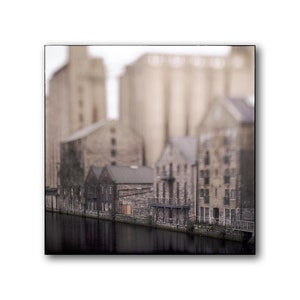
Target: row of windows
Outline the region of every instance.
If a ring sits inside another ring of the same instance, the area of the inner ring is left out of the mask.
[[[161,170],[163,174],[164,172],[165,174],[166,170],[169,170],[171,174],[173,171],[173,165],[171,164],[169,164],[168,169],[165,165],[161,167],[157,166],[156,169],[157,174],[159,174],[159,173]],[[185,174],[187,171],[187,164],[182,165],[184,166],[180,165],[177,165],[176,172],[177,170],[177,174],[181,174],[180,173],[183,168]]]
[[[176,196],[178,200],[180,197],[180,183],[178,182],[176,182]],[[163,181],[162,186],[162,197],[165,198],[166,194],[166,185]],[[188,198],[187,197],[187,184],[185,181],[183,185],[184,195],[184,199]],[[159,198],[160,187],[159,183],[156,183],[156,197]],[[169,194],[173,194],[173,191],[169,189]],[[172,196],[170,195],[169,195],[170,197]]]
[[[219,219],[219,210],[218,208],[214,208],[211,212],[209,208],[205,207],[200,207],[200,220],[203,221],[209,221],[210,217],[212,217],[216,219]],[[236,213],[235,209],[226,209],[224,210],[225,222],[230,220],[231,222],[235,222],[236,220]]]
[[[236,177],[236,169],[232,168],[234,169],[225,169],[224,174],[226,176]],[[205,178],[210,177],[210,170],[200,170],[199,173],[200,178]],[[218,175],[218,169],[215,169],[214,174],[216,178]]]
[[[230,196],[230,199],[236,199],[236,191],[237,190],[233,189],[230,191],[229,189],[225,189],[225,197],[229,199]],[[204,197],[209,196],[210,192],[209,194],[209,189],[200,189],[199,192],[199,197]],[[214,190],[214,196],[217,197],[218,197],[218,190],[216,187]]]
[[[97,191],[97,190],[102,194],[104,194],[106,192],[111,195],[113,190],[113,186],[100,186],[99,188],[97,187],[89,186],[86,188],[86,193],[87,191],[88,195],[95,195]]]

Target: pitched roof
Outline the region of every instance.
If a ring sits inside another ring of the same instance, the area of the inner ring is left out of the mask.
[[[226,98],[225,101],[226,105],[229,110],[237,120],[242,122],[243,123],[253,123],[254,121],[254,102],[251,103],[251,99],[249,98]]]
[[[177,147],[187,160],[193,162],[197,160],[197,138],[195,137],[172,137],[171,139],[170,137],[170,142],[174,144]]]
[[[149,183],[149,184],[153,183],[153,169],[149,167],[141,166],[134,166],[130,167],[126,166],[108,166],[106,167],[111,176],[112,180],[116,183]]]
[[[93,166],[90,168],[92,169],[94,173],[97,178],[98,179],[103,169],[103,167],[99,167]]]
[[[83,128],[75,132],[65,139],[63,142],[68,142],[73,141],[84,138],[93,132],[107,124],[109,122],[106,120],[101,120],[97,122]]]

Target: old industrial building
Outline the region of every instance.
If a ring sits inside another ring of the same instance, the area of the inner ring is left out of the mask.
[[[132,64],[126,67],[125,71],[120,78],[120,121],[137,131],[143,137],[145,148],[145,159],[146,165],[153,166],[158,159],[166,143],[170,137],[183,136],[194,136],[209,104],[214,100],[222,96],[241,97],[254,93],[254,62],[255,46],[233,46],[229,56],[204,56],[153,54],[144,54]]]
[[[148,199],[153,196],[153,169],[149,167],[139,166],[112,166],[108,165],[103,168],[104,169],[92,167],[85,181],[85,194],[86,214],[102,216],[108,216],[125,215],[136,218],[145,219],[149,216],[149,206]]]
[[[200,222],[206,222],[212,224],[230,225],[236,227],[245,227],[245,229],[253,229],[255,214],[255,189],[254,182],[255,178],[254,161],[254,105],[253,98],[243,98],[239,99],[227,98],[223,98],[213,103],[209,108],[199,128],[198,162],[199,166],[199,178],[198,182],[199,196],[198,214]]]
[[[181,228],[185,228],[189,221],[195,221],[197,193],[197,141],[196,137],[180,137],[176,138],[171,138],[162,153],[161,156],[155,166],[154,187],[154,198],[150,199],[149,203],[151,208],[151,213],[154,223],[163,226]]]
[[[60,181],[61,188],[68,189],[74,186],[82,186],[85,178],[91,166],[119,165],[123,166],[138,165],[142,165],[143,161],[143,145],[141,137],[119,122],[114,120],[102,120],[95,123],[75,132],[67,138],[61,142],[61,152]]]
[[[50,188],[57,187],[58,183],[57,173],[60,167],[60,142],[76,131],[100,120],[106,118],[105,68],[102,58],[89,58],[86,46],[68,46],[69,55],[68,62],[54,73],[49,83],[49,92],[46,98],[45,108],[46,114],[46,125],[45,129],[46,137],[46,145],[45,143],[46,156],[45,175],[46,187]]]

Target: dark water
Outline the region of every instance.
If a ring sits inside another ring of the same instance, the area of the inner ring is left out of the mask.
[[[47,212],[45,216],[45,253],[48,254],[253,254],[254,250],[252,246],[234,242],[220,240],[182,233],[125,224],[114,222],[53,213]]]

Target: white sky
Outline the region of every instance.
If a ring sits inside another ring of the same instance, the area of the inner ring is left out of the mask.
[[[106,73],[107,79],[106,83],[107,95],[107,114],[109,118],[118,118],[118,79],[125,66],[131,63],[143,54],[148,52],[155,53],[185,54],[196,55],[226,55],[229,51],[230,47],[220,46],[140,46],[124,46],[89,46],[88,50],[90,55],[94,57],[103,57],[106,68]],[[45,72],[46,76],[46,82],[50,78],[54,71],[67,62],[67,46],[46,46],[46,68]]]

